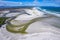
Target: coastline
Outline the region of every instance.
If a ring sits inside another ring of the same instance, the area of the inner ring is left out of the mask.
[[[38,40],[42,40],[45,39],[46,40],[52,39],[52,40],[59,40],[60,39],[60,29],[58,25],[60,25],[59,21],[60,21],[60,17],[51,14],[45,14],[45,15],[43,15],[42,17],[48,17],[49,16],[49,18],[46,18],[47,19],[41,20],[41,21],[37,21],[37,22],[33,23],[29,26],[29,28],[26,30],[28,32],[28,34],[22,35],[22,34],[16,34],[16,33],[14,34],[14,33],[11,33],[7,31],[5,27],[6,27],[6,24],[1,27],[1,32],[0,32],[2,35],[1,35],[1,38],[3,38],[3,40],[6,40],[7,39],[7,40],[23,40],[24,39],[24,40],[37,40],[38,39]],[[56,25],[57,24],[57,26]],[[56,26],[56,27],[55,27]],[[57,26],[58,26],[58,27]],[[58,35],[59,35],[59,36]],[[54,37],[55,36],[55,37]]]

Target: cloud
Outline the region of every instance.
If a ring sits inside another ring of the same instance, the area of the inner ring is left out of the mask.
[[[60,1],[59,4],[58,2],[57,0],[54,1],[57,1],[57,2],[48,2],[50,3],[42,1],[41,2],[37,1],[36,3],[32,2],[17,2],[5,1],[0,1],[0,6],[51,6],[60,7],[60,4],[59,6]]]

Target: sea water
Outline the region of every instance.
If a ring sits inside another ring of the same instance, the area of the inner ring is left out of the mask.
[[[46,7],[48,6],[42,6],[44,7],[39,7],[44,10],[45,9],[47,11],[52,12],[56,14],[60,14],[60,7],[48,7],[50,6]]]

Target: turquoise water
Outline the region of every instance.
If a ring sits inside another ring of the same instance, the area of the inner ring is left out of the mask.
[[[60,15],[60,7],[39,7],[41,8],[51,12],[59,12]]]

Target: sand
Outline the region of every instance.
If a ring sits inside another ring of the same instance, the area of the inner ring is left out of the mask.
[[[48,14],[43,16],[45,16],[45,17],[49,16],[49,18],[44,19],[33,23],[30,25],[29,26],[27,30],[25,31],[29,33],[27,34],[14,33],[8,32],[6,29],[6,24],[1,27],[0,30],[0,40],[60,40],[60,18],[56,16]]]

